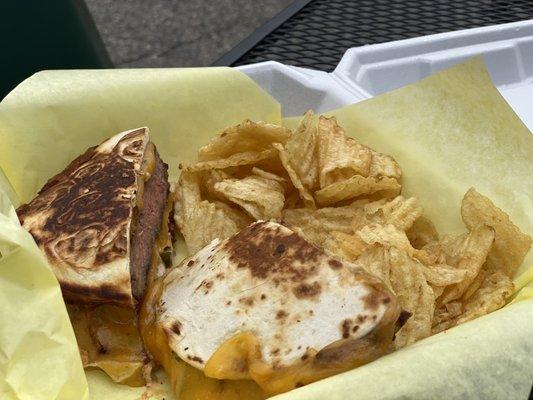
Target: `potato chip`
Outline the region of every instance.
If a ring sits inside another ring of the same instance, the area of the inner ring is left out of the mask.
[[[413,220],[418,218],[422,211],[416,199],[412,198],[406,200],[403,196],[399,196],[390,201],[383,199],[371,202],[367,199],[363,199],[364,201],[358,200],[360,207],[357,211],[352,222],[353,231],[359,230],[365,226],[373,223],[377,223],[383,225],[391,224],[395,226],[400,230],[404,230],[411,225]]]
[[[391,224],[403,231],[408,230],[413,224],[422,214],[422,208],[419,204],[416,198],[410,198],[406,199],[402,196],[398,196],[391,201],[385,204],[381,209],[384,219],[387,224]]]
[[[188,213],[182,217],[176,217],[175,220],[185,240],[189,254],[194,254],[211,242],[214,238],[224,239],[236,233],[244,227],[244,224],[239,224],[240,218],[237,211],[223,208],[216,204],[204,200],[194,206],[190,207]]]
[[[225,197],[215,190],[214,187],[215,184],[224,180],[232,177],[231,175],[222,170],[211,170],[205,171],[202,175],[201,184],[202,194],[204,194],[204,197],[211,199],[225,200]]]
[[[413,249],[404,232],[399,230],[394,225],[388,224],[389,225],[372,224],[364,227],[356,233],[362,241],[370,245],[375,244],[379,244],[386,247],[394,247],[404,251],[411,256],[413,253]]]
[[[237,226],[243,228],[249,225],[254,222],[254,219],[247,214],[247,213],[240,209],[227,204],[221,201],[214,201],[215,206],[223,211],[225,215],[235,222]]]
[[[350,225],[353,231],[355,232],[370,224],[374,223],[378,223],[382,222],[382,218],[375,218],[375,215],[367,212],[364,206],[360,206],[362,207],[355,208],[353,216],[350,222]]]
[[[434,297],[437,298],[441,296],[445,288],[444,286],[437,286],[431,285],[432,288],[434,293]]]
[[[284,205],[285,200],[284,195],[284,190],[280,183],[275,180],[265,178],[253,175],[240,179],[227,179],[221,182],[215,183],[214,187],[215,191],[223,195],[230,201],[240,206],[251,216],[257,220],[269,220],[273,219],[277,220],[281,220],[281,211]]]
[[[314,209],[316,207],[314,199],[310,192],[304,186],[300,178],[296,172],[291,165],[289,158],[286,151],[283,146],[279,143],[274,143],[273,147],[278,150],[280,159],[284,168],[287,172],[294,186],[298,191],[302,200],[306,206]]]
[[[450,235],[443,235],[439,241],[433,241],[424,246],[421,252],[417,253],[417,256],[425,254],[426,258],[422,261],[427,264],[445,264],[455,266],[459,263],[462,257],[468,234],[463,234],[454,236]]]
[[[446,304],[435,310],[433,322],[432,333],[433,334],[440,332],[446,329],[448,329],[456,324],[456,318],[463,313],[463,307],[461,301],[453,301]]]
[[[359,206],[354,204],[349,206],[325,208],[314,210],[308,208],[290,209],[283,209],[283,223],[291,227],[299,227],[302,231],[308,240],[318,246],[324,246],[325,241],[331,236],[331,232],[336,231],[352,235],[353,231],[351,225],[351,221]],[[330,244],[334,247],[334,241]]]
[[[271,172],[255,166],[251,169],[250,174],[244,175],[253,175],[272,180],[280,183],[284,190],[285,196],[285,207],[287,207],[287,197],[294,194],[299,198],[298,194],[291,182],[289,176],[283,168],[283,173],[280,174]]]
[[[447,287],[442,295],[438,300],[439,304],[443,304],[459,298],[464,294],[468,287],[475,279],[485,262],[488,253],[494,241],[494,232],[492,228],[482,225],[474,228],[469,234],[460,246],[461,250],[460,254],[460,258],[455,266],[459,269],[463,269],[467,271],[465,279],[461,282]]]
[[[462,218],[466,226],[470,229],[484,224],[493,228],[495,233],[494,245],[488,255],[488,263],[498,269],[502,270],[510,277],[514,276],[515,272],[519,268],[531,246],[531,237],[521,232],[519,228],[511,222],[508,215],[496,206],[486,197],[477,192],[474,188],[470,188],[464,196],[461,206],[461,212]]]
[[[487,265],[487,263],[485,263],[480,271],[473,281],[472,281],[463,294],[460,300],[465,303],[479,288],[489,273],[489,269]]]
[[[224,239],[235,233],[247,225],[250,221],[243,218],[238,211],[220,203],[212,203],[206,200],[201,200],[200,181],[200,174],[195,172],[182,172],[178,184],[175,188],[176,199],[175,204],[174,220],[185,240],[189,254],[195,253],[216,238]]]
[[[355,266],[363,269],[370,274],[383,281],[388,287],[392,289],[390,279],[390,270],[391,268],[389,256],[389,251],[380,245],[373,245],[367,247],[363,252],[353,263]]]
[[[399,183],[393,178],[384,177],[380,178],[366,177],[359,175],[355,175],[346,180],[335,182],[315,192],[315,197],[318,204],[322,206],[332,205],[341,201],[379,192],[385,192],[384,195],[388,197],[393,197],[399,194],[401,187]]]
[[[284,146],[287,158],[292,168],[296,173],[303,186],[310,191],[318,186],[317,128],[317,123],[313,111],[308,111],[304,116],[299,125]]]
[[[436,242],[440,239],[438,233],[432,222],[424,216],[420,216],[406,232],[408,238],[412,245],[416,249],[421,249],[425,246],[432,242]]]
[[[427,282],[433,286],[444,287],[454,284],[462,282],[466,278],[467,274],[467,270],[463,269],[455,268],[448,265],[443,264],[439,265],[424,265],[422,269]]]
[[[353,231],[351,221],[356,214],[355,214],[359,207],[358,203],[353,203],[350,205],[339,207],[326,207],[315,210],[312,214],[323,229],[341,231],[345,233],[352,233]]]
[[[370,149],[371,155],[371,160],[369,172],[369,176],[376,177],[390,177],[395,179],[400,180],[402,173],[400,167],[396,161],[391,157],[387,155],[380,153]]]
[[[338,124],[334,117],[328,118],[321,115],[318,122],[318,154],[319,180],[320,188],[324,188],[336,182],[343,181],[355,175],[368,176],[372,157],[369,148],[360,144],[353,139],[346,136],[343,129]]]
[[[290,191],[286,192],[284,209],[295,209],[303,207],[303,202],[300,196],[300,193],[296,190],[288,190]]]
[[[375,200],[371,201],[367,199],[360,199],[353,202],[352,205],[356,205],[357,204],[361,206],[364,210],[367,215],[371,215],[373,216],[377,214],[382,207],[390,201],[390,199],[382,198],[384,199]],[[383,222],[380,215],[380,217],[379,222]]]
[[[272,173],[264,170],[257,167],[253,167],[251,171],[252,174],[267,179],[273,180],[281,183],[284,184],[286,183],[286,179],[282,177]]]
[[[345,233],[340,231],[331,231],[322,246],[327,250],[341,258],[352,261],[358,258],[365,250],[368,246],[358,235]]]
[[[203,161],[198,162],[194,164],[186,165],[182,166],[182,170],[190,172],[195,171],[202,171],[216,169],[224,169],[230,167],[254,164],[265,160],[275,158],[277,155],[276,149],[271,148],[260,151],[252,152],[241,152],[233,154],[225,158]]]
[[[320,225],[314,217],[313,214],[313,210],[308,208],[298,208],[294,209],[284,209],[282,213],[282,223],[288,226],[292,229],[298,228],[306,239],[317,246],[323,246],[326,240],[329,236],[329,232],[325,229],[322,229]]]
[[[280,126],[260,122],[256,123],[249,120],[246,120],[240,124],[226,129],[198,151],[198,161],[209,161],[227,158],[234,154],[241,153],[255,153],[270,149],[272,143],[285,143],[291,134],[290,130]]]
[[[183,223],[182,221],[189,212],[201,201],[200,182],[200,176],[198,173],[190,172],[183,172],[180,176],[178,184],[174,187],[175,199],[175,206],[174,215],[178,224]]]
[[[509,277],[502,271],[498,270],[494,270],[486,274],[486,275],[478,289],[473,294],[462,306],[463,312],[453,318],[441,322],[433,327],[432,332],[436,333],[479,317],[496,310],[504,306],[506,301],[513,292],[513,284]]]
[[[403,327],[395,334],[394,345],[398,349],[415,342],[430,335],[435,305],[435,300],[433,290],[428,284],[423,273],[422,266],[419,262],[413,259],[404,251],[390,247],[389,254],[391,266],[390,269],[390,280],[392,288],[396,294],[402,309],[407,311],[412,314]]]
[[[479,288],[464,305],[464,314],[459,317],[457,323],[459,324],[489,313],[502,307],[513,291],[513,284],[511,280],[503,271],[497,270],[487,275]]]
[[[420,251],[416,251],[411,245],[407,237],[404,232],[400,230],[392,224],[385,225],[375,224],[371,224],[362,228],[357,233],[361,240],[368,244],[380,244],[386,247],[394,247],[405,252],[410,256],[421,262],[420,266],[427,282],[435,286],[446,286],[461,282],[466,278],[467,270],[455,268],[447,265],[423,265],[425,260],[420,258]]]

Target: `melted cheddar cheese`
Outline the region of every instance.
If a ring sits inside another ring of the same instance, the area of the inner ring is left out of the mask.
[[[252,332],[242,332],[224,342],[208,361],[204,369],[205,376],[220,379],[252,379],[269,395],[279,394],[336,374],[344,372],[374,360],[386,351],[380,343],[388,343],[379,339],[381,335],[393,335],[391,328],[371,333],[363,338],[355,340],[340,340],[335,342],[318,352],[310,348],[298,363],[286,367],[272,368],[262,360],[260,343]]]
[[[189,365],[177,357],[169,347],[167,338],[163,329],[155,323],[155,305],[162,288],[162,280],[159,280],[144,300],[139,319],[140,326],[145,346],[149,350],[155,361],[163,367],[169,378],[174,392],[179,400],[238,400],[242,399],[253,400],[259,400],[267,398],[264,393],[255,382],[248,380],[222,380],[207,377],[203,372]]]

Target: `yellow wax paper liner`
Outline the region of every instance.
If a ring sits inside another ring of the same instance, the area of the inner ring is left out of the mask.
[[[160,74],[149,70],[142,73],[136,71],[60,72],[37,75],[13,95],[6,109],[0,104],[0,140],[11,132],[23,135],[23,141],[11,140],[11,151],[0,151],[0,166],[8,159],[14,162],[17,151],[30,151],[30,156],[22,158],[32,180],[25,179],[24,174],[12,167],[15,176],[8,175],[23,200],[31,197],[44,181],[87,147],[120,130],[142,125],[172,127],[155,133],[156,142],[167,162],[171,156],[180,161],[193,159],[198,149],[215,131],[206,132],[204,120],[212,118],[211,113],[220,111],[219,118],[213,119],[223,127],[245,118],[274,121],[279,118],[279,109],[272,100],[258,95],[258,89],[243,77],[238,79],[247,89],[238,91],[242,98],[241,107],[257,106],[263,112],[262,117],[242,108],[243,116],[237,116],[217,107],[227,108],[237,93],[220,86],[215,76],[211,76],[215,82],[198,81],[196,88],[202,88],[201,92],[189,91],[189,98],[173,98],[181,90],[175,90],[172,95],[154,98],[163,85],[158,79]],[[413,380],[413,385],[402,384],[402,391],[396,391],[393,398],[415,396],[429,398],[442,398],[442,390],[432,388],[447,387],[447,396],[455,386],[470,389],[486,382],[485,387],[492,388],[491,379],[514,379],[515,385],[505,392],[511,397],[521,395],[528,377],[526,372],[517,372],[520,367],[525,371],[532,369],[521,361],[520,355],[531,356],[531,342],[522,332],[531,330],[531,320],[522,309],[523,304],[531,308],[531,301],[527,301],[509,306],[499,312],[456,328],[384,358],[393,367],[400,354],[410,353],[413,360],[424,359],[428,351],[435,360],[444,359],[451,349],[436,339],[448,335],[452,344],[456,362],[462,366],[463,374],[448,374],[443,363],[436,363],[441,367],[437,385],[435,376],[425,375],[427,364],[412,361],[408,368],[427,379]],[[385,372],[380,361],[339,376],[287,393],[280,398],[314,398],[327,396],[371,398],[375,391],[364,374],[367,368],[378,368],[377,375]],[[89,372],[88,377],[92,398],[121,399],[139,398],[144,390],[112,384],[101,372]],[[480,95],[499,96],[486,76],[482,66],[473,69],[470,63],[436,75],[446,79],[456,92],[467,74],[481,75],[483,86],[466,96],[466,100],[475,101]],[[62,158],[50,171],[42,172],[32,160],[41,152],[47,154],[52,146],[49,136],[64,144],[72,153],[67,156],[60,150],[53,155]],[[476,369],[468,367],[471,357],[488,348],[492,357],[513,363],[517,368],[502,368],[499,375],[493,373],[486,357],[477,358]],[[469,344],[468,351],[463,352],[461,330],[468,326],[475,331],[479,340]],[[398,388],[397,380],[402,378],[400,371],[407,367],[400,362],[401,368],[393,368],[387,372],[387,386]],[[205,113],[204,118],[184,113],[183,104],[197,104],[203,94],[204,100],[199,105]],[[501,98],[497,96],[496,102],[509,118],[508,126],[516,128],[516,117]],[[206,93],[214,83],[216,93],[225,97],[214,109]],[[140,105],[139,101],[153,104],[151,110],[162,110],[153,121]],[[457,210],[459,203],[442,203],[440,211]],[[357,124],[350,120],[340,120],[351,135]],[[460,111],[464,98],[449,98]],[[509,335],[509,320],[519,327],[514,331],[517,335]],[[158,391],[158,397],[170,398],[163,385]],[[189,70],[189,77],[205,78],[206,74],[196,74],[197,70]],[[68,138],[71,132],[84,144],[72,143]],[[172,140],[165,136],[174,131],[182,140]],[[176,123],[177,116],[186,120],[185,128]],[[478,325],[487,320],[490,329],[478,329]],[[101,120],[120,120],[121,124],[113,125]],[[441,90],[430,85],[420,91]],[[480,348],[476,345],[490,341],[491,346]],[[429,340],[430,350],[419,348]],[[161,80],[168,82],[173,80],[166,74]],[[76,125],[76,113],[84,124]],[[82,129],[85,135],[79,135],[72,129]],[[371,137],[365,142],[377,148]],[[103,134],[98,130],[105,127],[111,131]],[[169,103],[176,102],[181,106],[171,108]],[[431,114],[422,114],[422,118],[431,118]],[[151,91],[153,79],[157,90]],[[341,377],[349,377],[346,381],[338,382]],[[44,137],[38,137],[36,132],[42,132]],[[118,78],[117,72],[125,74]],[[380,138],[375,131],[375,140]],[[449,80],[449,74],[456,76]]]
[[[7,193],[9,189],[6,181],[0,180],[0,351],[0,398],[5,400],[14,399],[53,399],[64,400],[77,399],[84,400],[89,398],[86,380],[73,332],[57,281],[46,260],[29,233],[22,228]]]
[[[121,131],[147,125],[161,155],[170,166],[171,177],[176,178],[178,162],[194,161],[199,146],[227,125],[236,124],[247,118],[281,124],[280,105],[243,74],[228,68],[205,69],[110,70],[100,71],[45,71],[29,77],[0,103],[0,166],[6,174],[0,171],[0,183],[9,197],[3,194],[0,201],[2,212],[9,216],[0,219],[0,243],[2,254],[0,271],[0,398],[5,399],[83,399],[87,397],[87,387],[76,345],[57,282],[28,233],[17,224],[12,203],[29,201],[49,178],[64,168],[70,161],[88,148]],[[125,400],[140,398],[146,390],[115,384],[100,371],[87,371],[87,377],[92,399]],[[164,383],[156,387],[154,398],[173,398]]]

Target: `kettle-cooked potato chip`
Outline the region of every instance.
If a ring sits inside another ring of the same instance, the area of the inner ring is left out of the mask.
[[[356,266],[362,268],[366,271],[384,282],[388,287],[392,289],[390,278],[391,263],[390,262],[389,251],[380,245],[367,246],[363,253],[352,263]]]
[[[230,201],[240,206],[251,216],[257,220],[269,220],[273,219],[277,220],[281,220],[281,212],[285,201],[283,188],[278,181],[257,176],[252,175],[242,179],[228,179],[215,183],[214,190],[225,196]]]
[[[175,195],[175,203],[174,218],[177,224],[181,224],[186,217],[191,211],[193,207],[201,201],[200,180],[200,176],[198,173],[190,172],[183,172],[177,184],[172,188]]]
[[[420,216],[406,232],[407,236],[413,247],[417,249],[421,249],[425,246],[432,242],[437,242],[439,239],[439,235],[435,227],[431,221],[424,216]]]
[[[365,243],[370,245],[375,244],[379,244],[386,247],[394,247],[402,250],[411,256],[412,256],[414,250],[404,232],[399,230],[392,224],[385,225],[377,224],[372,224],[364,227],[356,233]]]
[[[189,171],[201,171],[217,169],[224,169],[230,167],[254,164],[266,160],[271,159],[277,156],[276,150],[272,148],[268,148],[260,151],[253,151],[241,152],[229,155],[228,157],[224,158],[210,160],[197,162],[198,163],[183,166],[182,170]]]
[[[324,188],[336,182],[343,181],[355,175],[368,176],[370,171],[370,167],[372,156],[369,148],[360,144],[353,139],[346,136],[344,130],[338,125],[337,121],[334,117],[330,118],[320,116],[318,123],[318,154],[319,180],[320,188]]]
[[[328,206],[340,202],[344,200],[356,198],[361,196],[373,194],[380,191],[384,197],[394,197],[400,193],[401,187],[397,180],[393,178],[385,177],[378,178],[372,177],[366,177],[359,175],[354,175],[347,179],[335,182],[315,192],[315,197],[318,204],[322,206]]]
[[[261,152],[271,148],[271,143],[285,143],[291,134],[289,130],[283,127],[275,125],[260,122],[256,123],[249,120],[245,120],[240,124],[226,129],[199,150],[198,157],[198,161],[206,161],[217,160],[227,158],[234,154],[240,153],[257,152]]]
[[[497,270],[492,272],[486,276],[480,286],[463,306],[465,312],[457,318],[457,325],[486,314],[502,307],[507,299],[511,294],[513,290],[513,284],[509,277],[502,271]]]
[[[463,304],[459,301],[453,301],[446,304],[435,310],[434,317],[433,321],[432,334],[435,334],[451,327],[455,325],[456,319],[463,311]]]
[[[434,334],[444,330],[479,317],[501,308],[512,293],[513,289],[513,284],[509,277],[502,271],[498,270],[492,270],[483,275],[482,281],[478,289],[463,303],[457,301],[449,303],[439,309],[438,316],[435,320],[432,332]],[[453,313],[448,310],[453,303]],[[459,310],[457,309],[459,304]]]
[[[486,197],[477,192],[474,188],[470,188],[464,196],[461,206],[461,212],[462,218],[466,226],[470,229],[483,224],[487,225],[493,228],[495,233],[494,245],[490,251],[488,257],[488,263],[503,270],[509,277],[513,276],[516,271],[523,261],[525,256],[529,250],[531,245],[531,237],[521,232],[519,228],[511,222],[508,215],[496,206]]]
[[[485,262],[494,240],[494,233],[493,229],[484,225],[474,227],[474,228],[469,234],[460,246],[462,250],[459,261],[457,262],[456,267],[467,271],[467,275],[464,280],[447,288],[438,300],[439,304],[443,304],[461,297],[465,292],[468,287],[476,278]]]
[[[382,177],[384,176],[400,180],[402,173],[400,167],[396,161],[391,157],[387,155],[380,153],[370,149],[371,155],[371,160],[369,172],[369,176],[376,177]]]
[[[467,270],[453,267],[443,264],[436,264],[434,265],[427,265],[422,269],[425,276],[427,282],[433,286],[444,287],[462,282],[466,279],[467,275]]]
[[[204,193],[208,200],[214,199],[219,200],[225,200],[225,197],[214,189],[215,184],[222,181],[226,179],[230,179],[232,176],[223,170],[209,170],[202,174],[201,183],[201,189],[202,193]]]
[[[391,201],[387,203],[381,208],[384,219],[387,224],[391,224],[404,231],[408,230],[413,224],[422,214],[422,208],[419,204],[416,198],[410,198],[406,199],[402,196],[398,196]]]
[[[194,253],[216,238],[225,239],[238,231],[252,221],[244,219],[237,210],[232,209],[228,206],[210,202],[206,200],[201,200],[200,181],[199,173],[191,172],[183,172],[180,178],[176,191],[175,211],[174,218],[176,224],[179,228],[184,238],[189,253]]]
[[[368,246],[357,234],[350,234],[340,231],[332,231],[325,241],[323,247],[327,250],[340,257],[349,261],[355,260],[365,251]]]
[[[273,173],[269,172],[257,167],[253,167],[251,171],[252,174],[267,179],[273,180],[279,182],[283,184],[287,183],[286,179]]]
[[[184,238],[189,254],[193,254],[211,242],[215,238],[225,239],[236,233],[243,228],[249,223],[241,224],[243,220],[236,210],[229,209],[218,204],[210,202],[206,200],[202,200],[201,202],[189,208],[189,212],[183,217],[175,218],[177,224]]]
[[[434,292],[427,282],[423,273],[422,266],[419,262],[413,259],[404,251],[392,248],[388,251],[391,265],[390,270],[390,279],[391,285],[399,300],[401,307],[412,314],[405,324],[396,334],[394,341],[394,345],[398,349],[430,335],[435,306]]]
[[[291,166],[298,176],[303,186],[310,191],[315,189],[318,185],[317,126],[316,118],[312,111],[308,111],[304,116],[298,127],[287,141],[284,147],[287,159]]]
[[[274,143],[273,147],[278,150],[280,159],[282,164],[289,176],[294,186],[298,191],[306,207],[315,208],[315,203],[314,199],[312,195],[309,191],[303,184],[298,174],[292,166],[287,152],[283,146],[279,143]]]

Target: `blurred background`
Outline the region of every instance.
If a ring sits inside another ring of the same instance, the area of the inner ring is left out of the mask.
[[[108,68],[209,66],[243,39],[290,4],[291,0],[57,0],[0,0],[0,13],[2,20],[0,27],[0,41],[3,56],[0,65],[0,100],[20,82],[37,71],[44,69],[79,68]]]
[[[227,65],[235,66],[271,60],[291,65],[332,72],[347,48],[471,28],[533,19],[533,0],[0,0],[0,44],[2,51],[0,66],[0,99],[27,77],[42,69],[98,68],[187,67],[196,66]]]
[[[211,64],[262,25],[291,3],[291,0],[261,0],[257,1],[243,0],[85,0],[113,64],[118,67],[206,66]]]

